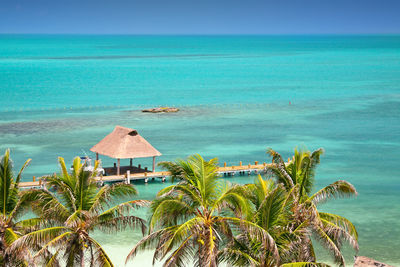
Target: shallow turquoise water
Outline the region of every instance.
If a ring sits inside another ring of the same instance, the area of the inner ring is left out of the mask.
[[[76,155],[80,155],[111,131],[116,124],[134,128],[164,154],[159,160],[171,160],[198,152],[207,158],[216,157],[229,164],[270,161],[264,152],[270,146],[289,158],[294,147],[303,144],[312,150],[322,146],[326,151],[317,175],[317,189],[339,179],[346,179],[357,187],[359,196],[355,199],[333,201],[321,208],[346,216],[356,224],[360,237],[360,255],[366,255],[396,266],[400,265],[400,174],[397,165],[400,142],[400,36],[322,36],[226,37],[88,36],[4,36],[0,37],[0,149],[11,148],[14,161],[18,167],[29,156],[34,160],[25,173],[24,180],[57,170],[57,156],[64,156],[68,162]],[[126,255],[139,237],[138,233],[126,232],[115,235],[96,234],[118,266],[122,266]],[[176,114],[142,114],[139,109],[160,105],[175,105],[183,110]],[[157,191],[167,184],[152,182],[147,185],[136,183],[141,198],[152,199]],[[149,256],[145,253],[133,264],[147,266]],[[230,179],[231,182],[245,183],[254,178],[245,176]],[[112,159],[102,158],[104,165],[112,164]],[[136,163],[151,164],[150,160],[136,160]],[[353,254],[349,249],[346,253],[349,263]],[[329,260],[329,256],[322,254],[322,260]]]

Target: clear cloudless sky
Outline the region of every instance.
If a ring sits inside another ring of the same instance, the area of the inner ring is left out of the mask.
[[[400,33],[400,0],[0,0],[0,33],[59,33],[96,34],[355,34],[395,34]]]

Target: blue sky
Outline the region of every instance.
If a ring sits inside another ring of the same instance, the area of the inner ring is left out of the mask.
[[[0,33],[57,33],[98,34],[354,34],[387,34],[400,33],[400,0],[245,0],[93,0],[1,0],[0,9]]]

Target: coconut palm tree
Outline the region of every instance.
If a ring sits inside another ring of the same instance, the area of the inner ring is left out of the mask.
[[[206,161],[199,155],[194,155],[185,160],[179,160],[175,162],[164,162],[159,165],[172,172],[172,181],[178,179],[178,183],[167,187],[159,192],[151,206],[150,233],[136,244],[128,256],[127,261],[132,259],[140,250],[155,248],[153,263],[157,260],[164,260],[164,266],[184,266],[194,261],[195,266],[217,266],[220,261],[218,255],[223,246],[232,240],[235,232],[241,228],[246,230],[250,236],[261,240],[260,247],[270,253],[275,260],[279,261],[278,249],[273,239],[267,231],[253,223],[246,220],[249,209],[249,203],[244,196],[242,187],[229,185],[222,180],[217,178],[217,158]]]
[[[107,185],[98,190],[95,179],[96,173],[85,170],[80,158],[76,157],[73,162],[72,173],[68,172],[63,158],[59,158],[62,173],[58,176],[47,177],[46,182],[47,188],[43,189],[31,190],[29,194],[31,199],[37,200],[32,209],[47,221],[47,228],[29,233],[16,240],[10,248],[15,253],[19,253],[20,248],[27,247],[31,250],[34,259],[33,263],[42,266],[59,266],[63,263],[67,266],[83,266],[87,263],[91,266],[113,266],[109,257],[102,247],[90,234],[96,229],[108,232],[118,231],[130,227],[141,227],[144,234],[145,228],[145,221],[131,214],[137,208],[148,203],[142,200],[131,200],[115,206],[110,205],[124,197],[133,197],[137,195],[137,191],[133,186],[122,183]],[[94,171],[98,166],[98,161],[95,162]],[[48,189],[55,189],[56,193]]]
[[[311,262],[297,262],[299,249],[302,245],[302,241],[307,235],[307,230],[308,222],[296,223],[294,210],[296,210],[294,195],[287,192],[282,184],[277,184],[273,179],[263,179],[259,174],[253,184],[248,184],[244,185],[246,197],[252,202],[251,221],[266,230],[274,240],[277,246],[279,253],[280,260],[278,263],[275,258],[271,256],[270,252],[260,248],[260,242],[255,238],[250,237],[245,231],[241,231],[227,246],[221,253],[221,257],[232,266],[250,266],[265,267],[284,266],[302,267],[311,266],[327,266],[327,264]]]
[[[244,185],[246,198],[252,202],[251,221],[261,227],[271,235],[279,251],[280,261],[276,261],[276,258],[268,251],[261,249],[259,240],[252,238],[244,231],[240,231],[221,253],[221,257],[232,266],[256,266],[260,267],[279,266],[279,263],[292,262],[293,256],[300,241],[306,233],[305,225],[296,226],[293,222],[293,196],[287,193],[282,184],[277,185],[273,179],[263,179],[259,174],[253,184]]]
[[[313,152],[295,149],[295,153],[292,159],[286,164],[281,155],[270,148],[267,152],[272,158],[273,164],[268,169],[276,179],[278,183],[283,184],[289,194],[292,194],[296,202],[296,208],[294,214],[296,224],[307,223],[310,230],[325,248],[331,252],[336,263],[344,265],[345,261],[341,251],[342,243],[346,241],[356,250],[358,250],[358,235],[355,226],[347,219],[339,215],[323,212],[319,212],[317,208],[318,204],[325,202],[332,198],[356,196],[357,192],[354,186],[347,181],[341,180],[335,182],[321,189],[313,194],[315,175],[316,168],[320,162],[320,157],[324,151],[320,148]],[[299,250],[297,260],[311,262],[315,262],[316,259],[310,234],[303,241],[303,245]]]
[[[14,265],[23,266],[25,264],[14,257],[6,253],[6,249],[19,237],[31,229],[35,225],[38,219],[34,218],[25,220],[20,220],[20,219],[27,207],[28,203],[19,190],[19,185],[23,170],[27,167],[31,160],[30,158],[25,162],[16,177],[14,176],[13,169],[13,164],[10,158],[10,152],[8,148],[0,160],[0,241],[0,266],[10,266]]]

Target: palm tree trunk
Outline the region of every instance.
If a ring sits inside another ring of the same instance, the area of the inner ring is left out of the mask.
[[[85,267],[84,253],[83,248],[82,248],[80,252],[80,265],[81,267]]]

